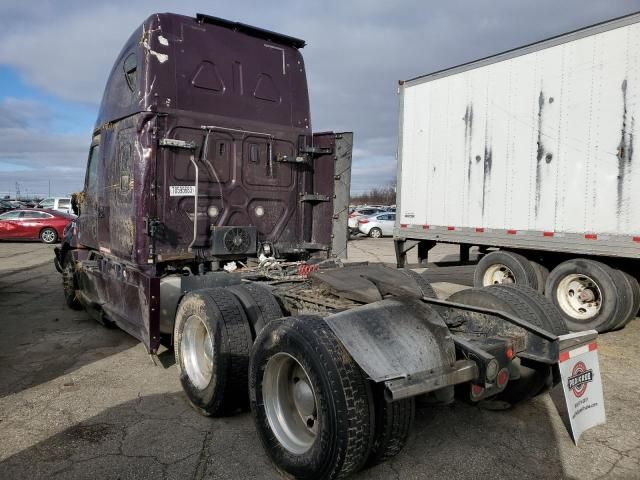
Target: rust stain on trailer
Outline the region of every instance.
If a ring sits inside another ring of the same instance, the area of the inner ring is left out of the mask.
[[[628,103],[627,94],[628,84],[627,79],[624,79],[621,85],[623,105],[621,136],[617,149],[618,168],[617,185],[617,205],[618,223],[620,220],[620,215],[623,208],[625,179],[631,168],[633,157],[634,140],[633,137],[635,118],[631,116],[630,122],[628,118]]]
[[[492,165],[492,150],[491,146],[485,143],[484,154],[484,160],[483,164],[484,168],[483,175],[483,182],[482,205],[482,215],[484,219],[485,207],[485,202],[489,188],[490,184]]]
[[[473,133],[473,104],[471,103],[467,105],[463,119],[465,123],[465,151],[468,158],[467,167],[467,181],[468,179],[467,187],[469,190],[470,186],[471,173],[472,161],[472,153],[471,153]]]
[[[545,102],[544,92],[541,89],[538,99],[538,114],[537,137],[536,173],[535,183],[536,187],[535,198],[535,215],[537,216],[539,211],[541,194],[542,170],[542,161],[545,156],[545,151],[542,136],[542,131],[543,113]],[[550,157],[547,163],[551,161]]]

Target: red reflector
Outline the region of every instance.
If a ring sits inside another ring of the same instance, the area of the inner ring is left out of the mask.
[[[569,359],[570,358],[569,353],[570,352],[561,352],[559,356],[559,362],[561,363]]]
[[[547,231],[543,232],[543,234],[545,237],[552,237],[554,236],[554,232]]]
[[[509,378],[509,374],[508,369],[504,368],[498,373],[497,379],[497,383],[500,388],[502,388],[508,382]]]
[[[426,230],[428,230],[430,228],[429,225],[423,225],[423,229]]]
[[[455,227],[453,226],[449,226],[446,228],[450,231],[456,230],[455,229]]]
[[[511,360],[512,359],[514,355],[513,354],[513,350],[512,348],[508,348],[506,351],[506,355],[507,359]]]
[[[517,234],[517,230],[507,230],[507,234]]]
[[[408,224],[400,224],[400,227],[403,228],[407,228]]]
[[[479,233],[484,233],[485,229],[483,228],[476,228],[475,231]]]
[[[631,239],[635,242],[640,242],[640,236],[635,236]]]
[[[584,237],[585,239],[596,240],[597,238],[597,234],[585,234]]]
[[[471,387],[471,392],[473,396],[479,396],[483,393],[484,389],[483,387],[475,384],[474,383]]]
[[[597,349],[597,343],[595,342],[589,344],[589,351],[593,351]]]

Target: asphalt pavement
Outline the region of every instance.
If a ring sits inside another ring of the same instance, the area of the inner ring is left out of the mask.
[[[60,277],[52,263],[52,247],[34,243],[0,243],[0,479],[118,479],[281,479],[263,452],[249,413],[218,419],[204,418],[190,408],[180,386],[171,352],[162,352],[160,365],[155,365],[142,346],[121,330],[105,328],[91,320],[85,312],[71,311],[64,304]],[[419,408],[408,446],[394,460],[358,474],[352,479],[460,479],[567,478],[585,480],[601,478],[640,479],[640,375],[640,320],[633,321],[622,331],[601,335],[599,345],[608,423],[586,432],[576,448],[570,438],[548,394],[507,411],[491,411],[464,404]],[[434,265],[427,269],[442,297],[469,284],[472,267],[451,267]],[[365,259],[394,264],[391,239],[360,239],[350,242],[350,260]],[[457,254],[453,247],[439,246],[431,259],[445,263]]]

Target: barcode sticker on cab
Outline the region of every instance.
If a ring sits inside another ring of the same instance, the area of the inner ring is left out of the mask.
[[[195,196],[196,192],[196,189],[194,185],[188,185],[186,186],[170,186],[169,188],[170,192],[170,196]]]

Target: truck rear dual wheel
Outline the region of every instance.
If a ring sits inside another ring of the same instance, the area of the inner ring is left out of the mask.
[[[510,285],[517,284],[531,287],[538,291],[542,291],[541,281],[544,276],[543,270],[534,265],[524,256],[513,252],[500,250],[489,253],[482,258],[477,265],[474,272],[474,286],[478,288],[486,286],[503,284]]]
[[[281,307],[274,295],[265,287],[254,283],[253,283],[245,283],[228,287],[226,288],[234,294],[241,304],[249,321],[253,340],[255,339],[264,326],[271,321],[283,316],[283,312]]]
[[[467,289],[455,293],[448,299],[453,302],[494,309],[508,313],[557,335],[567,333],[566,329],[559,314],[546,298],[530,287],[524,287],[520,285],[497,285],[490,287]],[[514,365],[518,370],[518,378],[511,379],[503,392],[492,398],[514,404],[527,400],[542,392],[550,382],[552,373],[550,366],[541,365],[536,368],[529,368],[521,365],[516,358]]]
[[[232,293],[223,288],[212,288],[189,292],[181,301],[177,310],[174,331],[175,358],[180,371],[180,381],[192,406],[202,414],[208,416],[217,416],[232,413],[237,410],[246,409],[248,405],[247,375],[252,339],[249,323],[241,304]]]
[[[406,442],[413,418],[414,406],[413,399],[386,405],[380,386],[372,385],[360,368],[321,317],[313,316],[279,318],[267,324],[258,336],[253,346],[249,376],[250,404],[257,430],[265,450],[278,469],[295,478],[318,479],[342,478],[359,470],[364,466],[379,463],[398,453]]]
[[[64,261],[64,265],[61,269],[62,276],[63,290],[66,305],[72,309],[77,310],[83,309],[77,297],[77,284],[74,271],[74,261],[70,254],[66,254]]]
[[[594,329],[601,333],[624,326],[636,314],[635,307],[640,301],[636,298],[638,291],[630,278],[626,274],[603,263],[589,259],[572,259],[562,263],[552,270],[547,280],[545,294],[560,311],[569,330],[574,331],[581,331]]]

